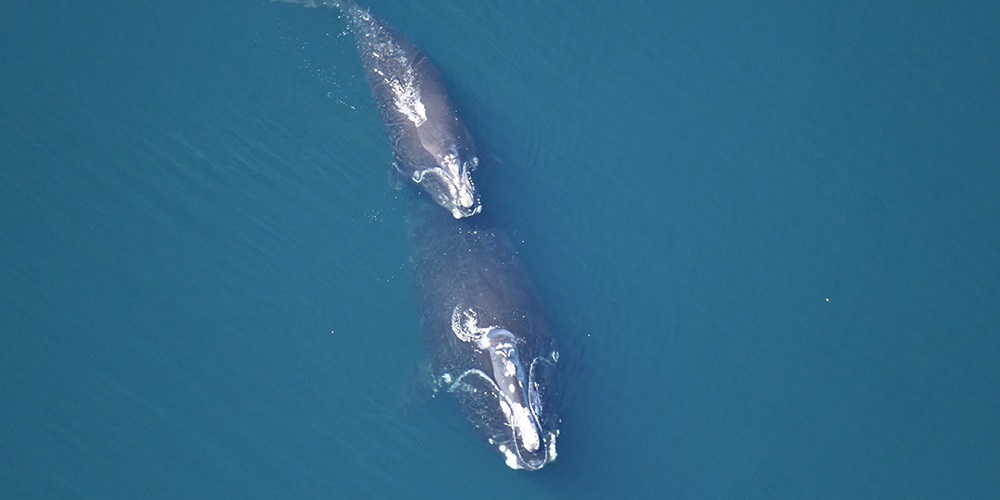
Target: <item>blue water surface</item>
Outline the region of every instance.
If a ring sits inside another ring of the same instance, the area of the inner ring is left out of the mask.
[[[270,2],[131,2],[55,0],[7,5],[0,21],[0,496],[7,498],[732,498],[993,497],[1000,488],[1000,327],[1000,93],[1000,6],[986,2],[533,2],[369,1],[372,11],[416,41],[435,60],[480,147],[483,203],[516,242],[561,340],[564,402],[558,461],[536,474],[510,470],[477,439],[449,399],[430,396],[407,249],[404,195],[390,175],[392,156],[350,36],[334,11]]]

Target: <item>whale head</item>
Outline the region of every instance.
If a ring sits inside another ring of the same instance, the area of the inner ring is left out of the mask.
[[[478,164],[478,159],[474,156],[470,159],[464,159],[453,149],[444,154],[435,155],[436,165],[426,169],[414,171],[412,180],[417,183],[441,206],[449,211],[455,219],[459,219],[477,214],[482,210],[479,194],[472,179],[472,173]]]
[[[537,358],[526,364],[520,354],[517,339],[512,332],[502,328],[493,328],[480,343],[489,354],[492,364],[492,377],[497,393],[497,400],[508,430],[507,436],[494,436],[492,442],[504,456],[507,465],[513,469],[536,470],[555,460],[558,430],[552,428],[550,416],[546,412],[542,390],[547,389],[543,371],[551,366],[556,358]]]
[[[460,305],[452,311],[452,331],[460,342],[473,345],[477,358],[473,365],[460,372],[445,373],[441,380],[456,397],[467,416],[490,445],[504,456],[506,465],[513,469],[537,470],[557,459],[556,442],[560,421],[558,407],[556,366],[559,358],[553,343],[539,341],[537,335],[520,336],[513,331],[501,326],[481,326],[478,311],[474,308],[466,308]]]

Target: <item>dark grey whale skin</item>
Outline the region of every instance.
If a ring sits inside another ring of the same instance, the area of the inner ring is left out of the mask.
[[[454,218],[469,217],[482,211],[480,197],[472,179],[472,173],[478,164],[473,141],[467,129],[456,113],[439,72],[422,50],[393,28],[350,0],[272,0],[281,2],[294,3],[313,8],[323,6],[338,9],[346,19],[353,34],[372,94],[389,136],[396,160],[396,167],[405,176],[421,186],[435,202],[449,211]]]
[[[453,219],[420,197],[413,196],[409,224],[415,282],[422,315],[421,322],[435,377],[443,388],[453,393],[462,410],[484,440],[505,457],[507,465],[516,469],[537,470],[556,459],[555,443],[560,422],[558,403],[557,346],[523,266],[508,238],[482,215],[469,219]],[[479,327],[496,333],[481,338],[486,346],[458,338],[454,326],[456,315],[456,309],[463,311],[473,310]],[[497,359],[516,359],[516,374],[505,377]],[[509,408],[516,407],[518,399],[524,412],[520,423],[501,407],[504,400]],[[533,431],[538,436],[538,445],[532,449],[530,436]],[[518,389],[513,392],[502,390],[500,386]]]
[[[480,213],[482,206],[471,175],[478,164],[473,140],[454,108],[438,70],[422,50],[393,28],[352,2],[337,2],[354,34],[370,88],[389,136],[396,160],[396,166],[401,173],[418,184],[440,205],[445,208],[457,219]]]

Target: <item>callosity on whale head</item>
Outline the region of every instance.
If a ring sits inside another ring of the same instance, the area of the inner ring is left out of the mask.
[[[435,155],[436,165],[427,169],[413,171],[412,180],[420,185],[435,201],[439,205],[448,210],[454,218],[458,219],[479,213],[482,208],[479,195],[472,179],[472,173],[478,164],[478,159],[474,156],[470,159],[462,158],[453,147],[446,154]]]
[[[558,360],[558,352],[540,353],[532,358],[526,356],[525,341],[507,329],[500,327],[478,327],[474,311],[456,311],[453,320],[453,332],[463,341],[474,345],[484,359],[480,368],[466,370],[457,377],[445,376],[444,380],[459,399],[468,414],[477,421],[477,427],[484,433],[488,443],[504,456],[506,464],[513,469],[537,470],[557,459],[556,440],[559,434],[559,420],[555,403],[555,366]]]
[[[537,363],[544,360],[533,360],[531,364],[526,366],[520,358],[516,338],[509,330],[494,327],[486,336],[488,352],[493,364],[492,376],[498,392],[498,403],[511,431],[511,438],[506,442],[498,444],[499,451],[505,455],[507,465],[516,469],[537,470],[556,458],[556,438],[558,431],[546,430],[542,423],[545,413],[538,380]]]

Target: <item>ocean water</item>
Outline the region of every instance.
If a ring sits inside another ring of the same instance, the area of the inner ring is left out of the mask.
[[[403,218],[407,204],[390,175],[391,153],[345,24],[331,11],[270,2],[54,2],[8,4],[0,20],[0,496],[7,498],[458,498],[993,497],[1000,488],[1000,306],[1000,65],[1000,8],[986,2],[531,2],[371,1],[365,4],[424,48],[437,64],[480,147],[483,203],[515,240],[560,338],[564,396],[558,461],[538,473],[513,472],[477,440],[449,399],[429,397]]]

